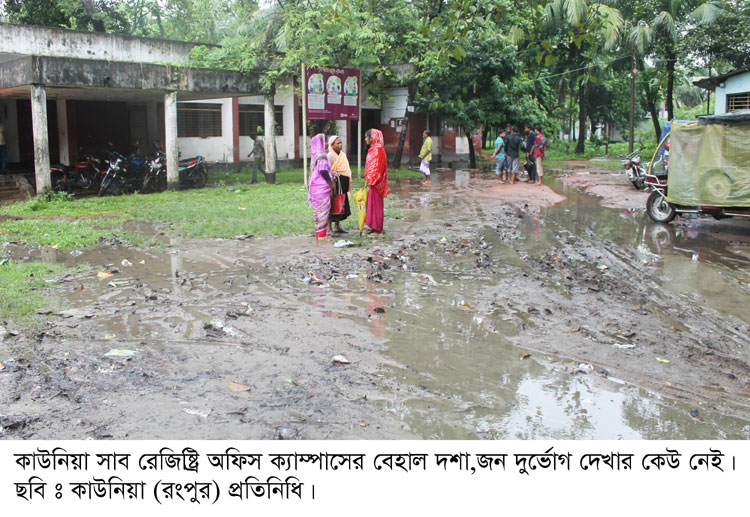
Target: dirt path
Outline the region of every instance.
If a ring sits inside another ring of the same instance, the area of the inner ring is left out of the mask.
[[[665,289],[665,256],[615,235],[621,225],[631,234],[649,229],[635,211],[643,197],[607,168],[606,173],[569,175],[560,194],[545,186],[499,185],[492,174],[464,171],[436,174],[430,187],[406,181],[393,185],[390,206],[406,214],[403,220],[386,220],[387,235],[365,248],[316,247],[311,238],[173,241],[163,250],[112,246],[57,260],[91,263],[95,271],[66,279],[57,294],[66,310],[56,311],[39,336],[5,336],[0,353],[15,360],[0,373],[0,425],[8,438],[184,438],[301,439],[526,437],[535,438],[640,436],[653,438],[748,437],[750,387],[747,313],[724,313],[685,289]],[[747,272],[732,270],[719,272],[741,299],[750,293]],[[595,198],[574,196],[585,188],[618,210],[593,209]],[[610,430],[603,418],[619,411],[626,422]],[[728,245],[747,252],[750,230]],[[562,425],[554,427],[546,416],[562,411]],[[94,278],[98,269],[115,273],[104,281]],[[109,350],[129,350],[130,357],[107,356]]]

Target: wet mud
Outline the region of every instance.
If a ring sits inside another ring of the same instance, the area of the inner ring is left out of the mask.
[[[746,343],[750,322],[750,224],[742,221],[682,220],[668,226],[650,224],[636,191],[611,169],[585,170],[577,163],[560,179],[546,177],[547,186],[501,184],[487,171],[439,171],[427,187],[418,181],[394,182],[388,206],[404,214],[403,220],[386,219],[386,234],[364,247],[317,246],[310,237],[186,241],[160,236],[164,246],[146,249],[110,243],[72,255],[58,250],[5,247],[10,255],[72,264],[91,264],[91,268],[63,279],[61,287],[49,290],[60,300],[37,336],[5,335],[0,343],[0,359],[10,359],[0,373],[0,437],[13,438],[398,439],[402,438],[557,439],[592,438],[706,439],[750,437],[750,354]],[[144,222],[135,231],[158,236],[159,227]],[[113,274],[99,280],[97,271]]]

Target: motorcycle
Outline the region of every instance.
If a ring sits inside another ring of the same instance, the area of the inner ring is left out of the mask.
[[[78,159],[72,166],[58,165],[50,167],[50,172],[52,179],[53,190],[57,192],[70,192],[74,190],[86,190],[98,188],[106,165],[106,161],[100,159],[89,153],[85,153],[81,150],[79,153]]]
[[[639,149],[625,156],[621,163],[623,166],[628,179],[637,190],[643,190],[646,186],[646,182],[645,171],[641,163],[640,153],[643,149],[642,145]]]
[[[129,193],[133,193],[141,188],[146,172],[146,160],[135,153],[128,158],[112,150],[108,168],[102,179],[99,191],[99,196],[103,196],[110,193],[114,195],[119,195],[124,192]]]
[[[203,155],[179,161],[179,184],[181,188],[200,188],[204,187],[207,181],[207,173]],[[143,192],[146,193],[158,191],[159,192],[166,190],[167,186],[166,155],[155,142],[156,154],[150,162],[143,184]]]

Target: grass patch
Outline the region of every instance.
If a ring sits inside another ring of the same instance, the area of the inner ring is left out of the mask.
[[[548,146],[547,153],[547,160],[552,161],[579,160],[588,160],[595,157],[603,157],[617,159],[628,154],[628,143],[624,142],[610,143],[607,154],[605,144],[597,144],[587,141],[583,155],[574,153],[575,143],[571,141],[570,150],[568,150],[567,143],[555,142]],[[652,143],[643,147],[640,155],[643,163],[649,163],[656,149],[656,145]],[[635,149],[637,150],[640,144],[636,142]],[[617,166],[621,165],[618,161]],[[598,165],[603,162],[597,162]]]
[[[25,329],[35,328],[31,315],[43,308],[48,307],[55,301],[44,295],[40,290],[55,283],[49,278],[61,275],[66,270],[63,265],[38,262],[29,262],[17,263],[13,261],[9,261],[0,267],[0,319],[8,319]]]
[[[57,246],[61,249],[96,244],[101,238],[114,237],[133,245],[144,246],[158,245],[158,241],[151,236],[133,233],[123,228],[123,224],[132,220],[154,220],[169,224],[172,232],[181,236],[198,238],[227,237],[243,234],[266,235],[296,235],[308,233],[312,230],[312,209],[308,208],[307,191],[302,182],[302,169],[293,169],[277,172],[277,184],[267,184],[262,174],[258,184],[250,185],[251,172],[212,175],[211,181],[222,186],[195,190],[173,191],[145,195],[139,194],[111,197],[91,197],[75,199],[71,196],[41,196],[27,202],[20,202],[0,208],[0,214],[23,218],[18,220],[10,219],[0,222],[0,234],[6,240],[18,240],[32,245]],[[421,172],[405,169],[389,170],[389,179],[422,178]],[[343,222],[344,229],[353,228],[356,224],[356,215]],[[354,189],[364,187],[364,179],[356,179],[356,173],[352,183]],[[396,219],[404,216],[400,211],[388,210],[387,215]]]

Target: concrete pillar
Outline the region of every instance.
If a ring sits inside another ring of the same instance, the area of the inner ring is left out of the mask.
[[[167,161],[167,177],[168,189],[175,189],[179,187],[179,152],[177,136],[177,92],[166,92],[164,100],[165,132],[165,141],[164,145]]]
[[[67,100],[58,98],[56,101],[59,150],[59,162],[65,165],[71,165],[71,154],[69,146],[69,133],[68,128],[67,105]]]
[[[157,104],[154,100],[146,103],[146,116],[148,141],[146,146],[142,147],[145,149],[150,149],[152,153],[155,151],[153,143],[161,139],[158,133],[158,123]]]
[[[275,125],[275,115],[274,94],[266,94],[264,97],[264,133],[265,155],[265,166],[266,180],[270,183],[275,183],[276,165]]]
[[[240,149],[239,126],[239,98],[233,96],[232,101],[232,138],[233,160],[234,165],[240,163]]]
[[[46,92],[44,85],[31,84],[31,104],[34,146],[34,153],[36,184],[37,195],[45,193],[51,190],[50,165]]]

